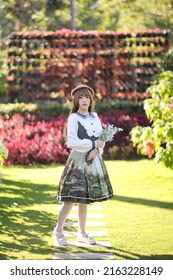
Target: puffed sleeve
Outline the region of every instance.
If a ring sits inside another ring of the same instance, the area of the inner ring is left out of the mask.
[[[78,128],[78,124],[76,119],[74,115],[73,114],[69,116],[67,123],[67,142],[69,146],[69,147],[76,151],[83,152],[85,152],[90,150],[93,148],[95,148],[95,142],[90,140],[91,139],[83,139],[81,140],[77,135]]]

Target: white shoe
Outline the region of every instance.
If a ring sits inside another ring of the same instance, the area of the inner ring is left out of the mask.
[[[67,242],[66,237],[62,234],[64,233],[58,232],[55,230],[52,232],[52,236],[54,240],[54,246],[56,247],[57,245],[62,246],[67,246],[68,243]]]
[[[85,243],[91,245],[92,245],[96,244],[96,240],[92,237],[91,237],[87,234],[86,233],[84,234],[79,233],[76,240],[78,242]]]

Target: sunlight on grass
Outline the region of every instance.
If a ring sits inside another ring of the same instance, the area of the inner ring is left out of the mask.
[[[172,212],[173,210],[173,172],[161,166],[154,164],[152,160],[140,160],[138,161],[106,161],[106,163],[114,191],[114,197],[110,200],[97,205],[101,205],[106,225],[104,229],[108,231],[108,236],[96,238],[99,240],[110,240],[112,248],[96,248],[95,251],[113,252],[115,259],[173,259],[173,242],[172,238],[173,226]],[[40,166],[17,166],[3,167],[4,177],[0,186],[1,190],[0,202],[1,206],[0,214],[2,223],[1,230],[1,238],[0,259],[52,259],[54,252],[92,252],[93,249],[83,248],[68,248],[57,249],[53,248],[51,233],[56,221],[58,211],[56,195],[57,191],[57,185],[63,169],[63,165]],[[68,230],[74,230],[77,228],[68,228]],[[72,241],[74,236],[67,239]],[[92,226],[87,230],[93,230]],[[90,209],[87,213],[91,213]]]

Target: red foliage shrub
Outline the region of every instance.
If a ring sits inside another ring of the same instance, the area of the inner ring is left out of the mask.
[[[9,151],[9,155],[5,163],[6,165],[15,164],[29,164],[36,163],[47,164],[53,162],[65,163],[68,157],[70,150],[65,145],[65,139],[63,133],[66,121],[66,116],[62,115],[55,119],[51,118],[46,118],[35,116],[28,114],[24,117],[19,114],[15,114],[9,119],[7,114],[5,117],[0,119],[0,140],[2,140]],[[115,111],[103,113],[99,115],[102,123],[107,123],[114,124],[115,126],[123,128],[123,131],[116,134],[112,142],[107,142],[105,148],[105,154],[109,156],[109,148],[114,146],[119,147],[123,152],[123,158],[125,158],[125,154],[128,146],[130,150],[131,155],[131,146],[129,133],[132,127],[139,125],[146,126],[149,122],[144,112],[137,113],[135,112],[130,114],[125,110],[115,110]]]
[[[128,113],[128,110],[123,109],[125,110],[116,110],[113,112],[105,112],[104,114],[100,115],[100,118],[103,123],[109,123],[114,125],[123,129],[123,131],[116,134],[112,142],[107,142],[105,148],[105,153],[107,153],[110,147],[116,146],[123,147],[129,146],[131,144],[130,139],[129,133],[134,126],[139,125],[145,126],[149,125],[149,122],[144,112],[134,112]]]
[[[0,130],[0,138],[5,144],[5,145],[9,150],[9,154],[8,158],[5,163],[8,164],[21,164],[40,163],[44,164],[52,162],[59,162],[63,163],[67,160],[68,154],[68,150],[64,146],[65,140],[63,134],[64,125],[65,121],[65,117],[61,116],[56,120],[44,121],[29,120],[18,114],[14,114],[11,119],[1,120],[2,124]]]

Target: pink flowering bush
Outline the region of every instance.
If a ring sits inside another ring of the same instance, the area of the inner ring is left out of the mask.
[[[32,115],[28,113],[24,116],[18,113],[11,116],[7,114],[0,118],[0,139],[9,151],[9,155],[5,162],[6,165],[15,164],[29,164],[36,163],[47,164],[52,162],[65,163],[71,150],[66,147],[65,143],[64,130],[66,123],[67,116],[63,114],[56,118],[50,117],[44,117],[39,114]],[[136,154],[135,149],[131,147],[129,133],[132,127],[139,125],[148,125],[148,120],[144,112],[127,113],[129,111],[121,109],[122,110],[114,110],[110,112],[100,113],[99,116],[103,124],[111,123],[115,126],[123,128],[123,130],[115,135],[113,141],[106,143],[105,147],[104,156],[111,159],[113,155],[112,149],[118,151],[113,158],[127,158]]]
[[[19,114],[14,114],[11,119],[0,119],[1,126],[0,127],[0,138],[5,144],[9,151],[9,155],[4,164],[21,164],[40,163],[45,164],[53,162],[59,162],[63,163],[67,160],[68,154],[68,149],[64,148],[65,140],[63,134],[65,120],[65,116],[61,116],[57,119],[48,121],[43,120],[39,121],[36,121],[34,116],[29,116],[29,115],[25,118]]]

